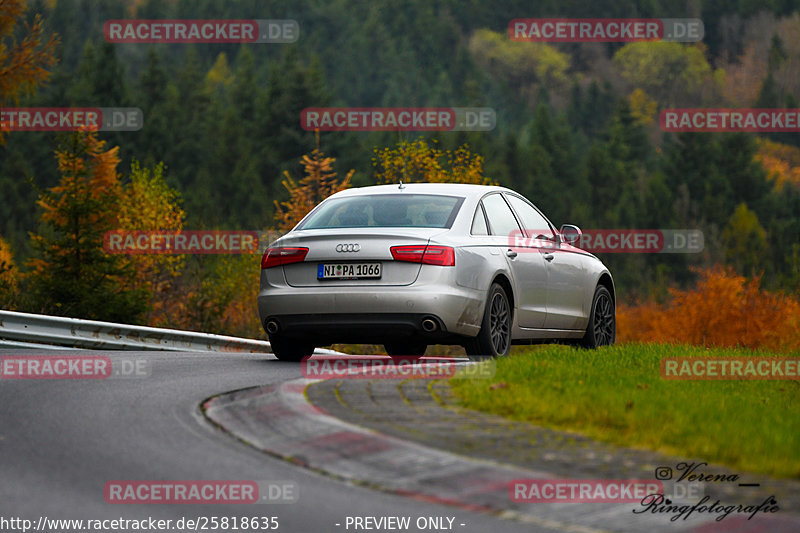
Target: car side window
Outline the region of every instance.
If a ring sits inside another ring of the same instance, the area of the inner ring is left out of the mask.
[[[506,197],[514,210],[520,218],[522,222],[527,236],[534,238],[543,238],[554,240],[555,237],[547,221],[533,206],[523,199],[515,195],[505,194]]]
[[[484,211],[482,204],[479,203],[474,216],[471,230],[471,234],[479,236],[489,234],[485,216]]]
[[[483,199],[483,203],[488,221],[490,233],[494,235],[510,237],[515,233],[519,234],[520,228],[515,217],[509,206],[500,194],[491,194]]]

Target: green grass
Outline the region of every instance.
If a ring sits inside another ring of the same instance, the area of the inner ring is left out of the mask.
[[[780,354],[730,349],[717,349],[651,344],[628,344],[592,351],[560,346],[533,347],[522,353],[497,360],[497,372],[493,379],[454,379],[451,385],[465,407],[554,428],[578,432],[598,440],[630,447],[652,449],[685,458],[699,458],[743,471],[759,472],[781,477],[800,478],[800,381],[677,381],[661,379],[659,361],[666,356],[700,357],[723,356],[776,356]]]

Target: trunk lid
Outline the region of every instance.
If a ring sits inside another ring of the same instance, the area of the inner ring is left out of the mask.
[[[309,250],[304,261],[282,266],[287,284],[297,287],[338,286],[400,286],[413,284],[420,272],[421,264],[394,260],[389,248],[393,246],[427,244],[433,236],[447,231],[440,228],[361,228],[342,231],[342,229],[323,229],[294,231],[279,240],[274,246],[305,247]],[[381,263],[381,278],[318,280],[318,270],[320,265],[329,264],[345,264],[358,265],[368,263]]]

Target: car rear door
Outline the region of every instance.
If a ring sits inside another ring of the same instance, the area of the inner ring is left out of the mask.
[[[485,196],[482,200],[494,246],[499,252],[505,255],[513,277],[514,297],[518,312],[518,324],[524,328],[540,328],[544,326],[546,315],[547,268],[541,253],[536,248],[528,246],[516,246],[515,243],[521,232],[521,227],[506,201],[500,193],[493,193]]]

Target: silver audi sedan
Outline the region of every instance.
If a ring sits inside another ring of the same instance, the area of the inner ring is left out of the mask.
[[[258,305],[261,321],[278,359],[295,361],[312,353],[315,347],[338,343],[383,344],[390,355],[422,355],[430,344],[462,344],[469,355],[506,355],[512,344],[563,342],[593,347],[615,343],[615,290],[610,272],[597,257],[574,246],[582,234],[576,226],[564,225],[558,232],[546,217],[527,199],[508,188],[461,184],[400,184],[348,189],[325,199],[288,233],[270,245],[262,257]]]

